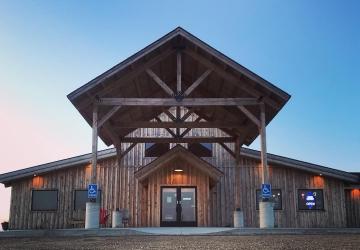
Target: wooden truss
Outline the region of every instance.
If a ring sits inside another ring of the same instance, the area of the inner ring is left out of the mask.
[[[117,149],[121,149],[121,143],[131,143],[129,147],[123,152],[117,150],[119,160],[138,143],[145,143],[149,142],[156,143],[218,143],[235,158],[239,165],[240,145],[239,138],[231,136],[227,137],[187,137],[188,132],[194,128],[212,128],[229,129],[236,128],[237,130],[246,132],[244,127],[240,124],[232,122],[218,122],[203,120],[200,116],[194,121],[190,122],[186,122],[187,118],[194,114],[193,107],[231,106],[235,107],[247,116],[259,129],[261,143],[262,179],[262,183],[268,183],[268,174],[266,150],[265,107],[263,101],[268,102],[270,100],[261,100],[258,98],[190,98],[188,97],[211,73],[215,68],[211,64],[209,69],[205,70],[188,88],[183,91],[181,65],[182,52],[178,50],[177,55],[176,92],[171,87],[149,68],[143,69],[148,75],[169,97],[165,98],[127,98],[109,97],[97,98],[94,104],[93,112],[92,171],[92,182],[96,183],[96,176],[98,133],[99,128],[105,129],[112,139]],[[108,120],[122,108],[128,106],[152,106],[163,107],[163,112],[170,118],[171,122],[163,121],[158,117],[153,118],[154,121],[143,121],[125,122],[114,125],[107,124]],[[114,131],[125,128],[165,128],[172,137],[125,137],[119,138]],[[98,116],[98,106],[113,106],[110,110],[100,118]],[[251,112],[246,106],[257,106],[260,110],[260,116],[258,117]],[[187,113],[180,118],[180,107],[188,107]],[[225,143],[235,143],[235,152],[230,148]],[[176,107],[176,114],[174,115],[167,109],[171,107]],[[187,128],[181,134],[180,128]],[[170,128],[175,128],[175,132]]]

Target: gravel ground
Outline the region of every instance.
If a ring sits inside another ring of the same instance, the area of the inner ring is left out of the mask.
[[[360,235],[276,235],[272,236],[268,235],[262,236],[131,236],[109,237],[83,237],[49,238],[0,238],[0,249],[81,249],[173,249],[262,249],[334,249],[338,250],[347,249],[360,249]]]

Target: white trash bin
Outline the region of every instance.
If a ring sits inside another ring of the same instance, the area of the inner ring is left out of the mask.
[[[123,227],[122,218],[122,214],[118,209],[112,212],[112,228],[116,228]]]
[[[233,212],[234,228],[243,228],[244,226],[244,221],[243,212],[238,209],[237,210]]]

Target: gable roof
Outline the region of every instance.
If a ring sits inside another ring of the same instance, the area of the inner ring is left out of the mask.
[[[92,106],[100,98],[112,97],[125,98],[163,98],[168,96],[146,73],[146,69],[151,69],[167,84],[170,89],[176,89],[176,51],[181,48],[183,56],[182,77],[184,87],[189,87],[207,68],[212,70],[205,80],[189,96],[199,98],[254,98],[265,103],[266,117],[266,125],[272,120],[289,99],[290,95],[215,49],[182,28],[178,27],[172,31],[120,63],[69,94],[68,98],[78,110],[90,126],[92,126]],[[129,124],[153,119],[163,112],[163,107],[149,106],[144,107],[132,106],[121,107],[99,130],[99,136],[108,146],[114,143],[114,138],[124,138],[137,128],[124,128],[118,125],[122,122]],[[239,128],[223,129],[227,134],[240,137],[241,143],[248,145],[258,136],[258,128],[239,110],[235,106],[225,107],[219,106],[215,108],[199,107],[193,112],[206,120],[215,122],[222,121],[227,121],[239,124]],[[100,116],[107,114],[112,107],[101,107]],[[259,111],[254,107],[249,106],[249,111],[258,116]],[[241,131],[240,126],[244,127]]]
[[[37,175],[44,174],[54,171],[64,169],[71,167],[76,167],[80,165],[90,164],[92,157],[92,153],[52,162],[14,171],[2,174],[0,174],[0,182],[6,186],[11,186],[11,182],[26,178],[31,177],[35,174]],[[268,163],[275,167],[280,166],[287,167],[299,170],[331,177],[351,183],[360,183],[360,177],[359,173],[351,173],[344,171],[326,167],[319,165],[297,160],[281,156],[268,153]],[[260,153],[259,151],[247,148],[241,148],[241,156],[252,158],[260,161]],[[116,150],[112,148],[104,150],[98,152],[98,160],[114,157],[116,156]]]
[[[159,169],[165,166],[170,162],[175,161],[180,159],[188,163],[193,167],[197,168],[208,175],[213,181],[217,182],[223,174],[221,170],[195,155],[181,145],[177,145],[164,154],[148,164],[142,167],[135,172],[135,176],[138,180],[142,181],[150,175],[155,172]]]
[[[125,68],[131,64],[150,54],[152,52],[173,39],[177,36],[181,36],[187,39],[198,46],[204,49],[213,56],[225,63],[230,65],[243,74],[257,82],[266,88],[277,93],[285,99],[289,99],[290,95],[273,84],[251,71],[214,48],[209,45],[181,27],[178,27],[173,30],[159,39],[144,48],[113,67],[84,85],[75,90],[68,95],[69,100],[73,100],[87,91],[91,89],[102,83],[106,79],[118,73]]]

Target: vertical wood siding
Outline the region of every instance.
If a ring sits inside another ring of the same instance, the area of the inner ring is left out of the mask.
[[[360,227],[360,189],[350,189],[345,191],[345,195],[347,220],[347,227]]]
[[[171,163],[163,168],[153,173],[148,179],[147,191],[141,199],[147,199],[147,203],[149,207],[150,211],[147,215],[147,226],[157,227],[160,226],[161,186],[195,186],[197,189],[197,218],[198,226],[209,226],[209,213],[207,205],[209,201],[209,177],[197,169],[187,164],[180,165],[184,171],[181,173],[175,173],[173,165]]]
[[[187,175],[180,178],[175,178],[168,168],[164,168],[149,177],[147,183],[141,183],[134,177],[134,173],[139,167],[151,162],[153,158],[144,157],[144,144],[138,144],[122,159],[119,166],[116,157],[106,159],[98,161],[97,180],[102,191],[101,200],[101,206],[109,211],[119,208],[129,210],[130,217],[129,226],[133,227],[146,226],[159,226],[160,220],[160,185],[192,185],[197,186],[198,226],[232,226],[233,212],[238,206],[244,213],[244,222],[246,227],[259,227],[259,217],[256,208],[256,191],[260,186],[261,181],[260,162],[250,158],[242,157],[237,167],[233,157],[218,144],[213,144],[213,157],[203,158],[224,172],[224,177],[210,189],[209,178],[192,166],[186,166]],[[276,226],[281,227],[332,227],[359,226],[359,216],[360,198],[347,191],[345,196],[344,182],[332,178],[316,176],[312,174],[290,168],[269,165],[270,181],[274,189],[282,189],[282,210],[275,211]],[[84,219],[85,211],[74,211],[74,189],[86,189],[90,179],[90,164],[76,166],[12,183],[12,190],[10,214],[10,229],[63,228],[69,227],[71,220]],[[31,211],[31,189],[58,189],[58,210],[54,212],[39,212]],[[306,188],[319,188],[324,190],[324,211],[298,211],[297,206],[297,190]],[[163,129],[138,129],[132,136],[169,136],[168,132]],[[188,135],[198,135],[225,136],[222,132],[216,129],[193,129]],[[187,120],[195,120],[196,116],[191,116]],[[106,225],[110,227],[110,219]],[[234,145],[227,144],[231,149]],[[129,145],[123,145],[123,150]]]

